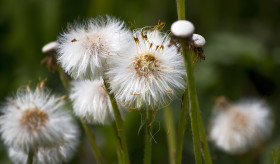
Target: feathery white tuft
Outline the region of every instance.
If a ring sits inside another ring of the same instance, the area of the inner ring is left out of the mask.
[[[73,128],[72,117],[68,113],[59,109],[63,104],[62,99],[49,94],[51,93],[45,89],[41,87],[37,87],[34,91],[29,89],[30,88],[19,90],[15,96],[8,99],[5,106],[3,106],[1,110],[3,114],[0,118],[0,130],[2,134],[2,138],[7,146],[23,152],[27,153],[31,150],[41,147],[47,148],[52,147],[65,142],[65,137],[69,137],[64,134],[70,130],[67,130]]]
[[[114,119],[114,115],[110,99],[103,82],[103,80],[95,80],[93,81],[87,80],[83,81],[77,81],[72,83],[72,87],[70,95],[70,98],[73,102],[74,111],[77,116],[84,119],[89,123],[94,123],[107,124],[111,123]]]
[[[71,123],[72,124],[67,123],[69,124],[67,128],[68,129],[64,129],[64,141],[53,147],[48,147],[46,148],[42,147],[36,148],[38,149],[34,152],[33,163],[34,164],[49,164],[64,163],[68,161],[72,158],[77,147],[79,142],[78,139],[79,132],[78,128],[75,124]],[[27,153],[23,151],[17,150],[11,147],[9,149],[9,155],[14,164],[26,164],[28,156],[28,153]]]
[[[155,30],[153,31],[136,31],[134,34],[135,43],[132,43],[133,48],[125,54],[121,56],[116,56],[110,61],[111,66],[107,74],[110,83],[111,91],[114,93],[116,100],[129,109],[141,108],[156,109],[160,108],[167,104],[178,94],[184,90],[185,86],[185,75],[184,62],[182,57],[175,46],[168,46],[170,39],[167,35],[162,35],[159,31]]]
[[[193,34],[192,37],[193,42],[196,47],[203,47],[205,45],[206,41],[204,37],[198,34]]]
[[[184,38],[190,37],[193,33],[195,29],[193,24],[189,21],[185,20],[178,20],[174,22],[171,26],[171,31],[173,35],[177,37]]]
[[[76,24],[69,27],[69,31],[63,33],[58,39],[59,44],[58,51],[58,60],[64,70],[74,78],[77,79],[93,79],[101,75],[106,67],[106,59],[108,56],[121,54],[127,50],[127,44],[128,40],[132,39],[130,31],[126,28],[124,22],[112,17],[107,16],[106,18],[101,17],[94,19],[90,19],[83,24]]]
[[[234,154],[241,154],[247,152],[251,148],[257,147],[257,146],[271,134],[273,122],[272,121],[270,111],[267,106],[265,106],[263,102],[259,101],[245,101],[235,104],[230,104],[225,107],[219,107],[221,108],[213,118],[212,123],[210,135],[211,138],[219,148],[229,153]]]
[[[42,51],[44,53],[45,53],[56,50],[58,46],[58,42],[54,41],[52,42],[50,42],[43,46]]]

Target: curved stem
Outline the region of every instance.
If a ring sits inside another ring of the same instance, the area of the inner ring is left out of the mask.
[[[124,163],[124,158],[120,143],[122,142],[119,141],[117,128],[115,123],[112,123],[112,127],[113,127],[116,139],[117,143],[116,141],[117,145],[117,150],[116,150],[119,163],[121,164]]]
[[[29,150],[28,156],[26,164],[32,164],[33,163],[34,151],[33,150]]]
[[[145,143],[144,147],[145,145],[144,152],[144,164],[151,164],[152,145],[152,133],[151,135],[152,130],[152,126],[153,122],[152,118],[153,112],[152,110],[146,110],[146,115],[145,132]]]
[[[164,110],[165,123],[167,139],[169,152],[169,163],[171,164],[175,164],[176,162],[176,141],[175,128],[174,121],[172,113],[171,109],[172,110],[170,106],[166,106]]]
[[[181,164],[182,156],[183,147],[184,137],[187,121],[187,114],[188,96],[188,92],[186,89],[182,97],[182,101],[180,115],[178,127],[177,145],[176,160],[176,164]]]
[[[101,153],[99,149],[95,140],[95,136],[93,135],[89,126],[82,120],[80,120],[81,123],[88,138],[90,142],[92,149],[93,147],[93,152],[95,157],[98,164],[102,164],[104,163],[103,160]]]
[[[124,160],[124,164],[129,164],[130,162],[129,155],[126,142],[125,133],[123,122],[117,103],[114,98],[114,95],[111,93],[107,82],[106,81],[104,82],[108,95],[109,93],[110,100],[112,104],[114,114],[115,118],[115,123],[117,128],[118,138],[119,138],[118,141],[120,142],[122,153],[123,151]]]

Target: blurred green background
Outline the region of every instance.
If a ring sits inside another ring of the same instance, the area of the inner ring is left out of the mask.
[[[280,34],[280,0],[186,0],[186,13],[187,19],[193,22],[196,28],[196,32],[205,36],[207,43],[205,47],[206,60],[198,63],[196,67],[196,73],[197,89],[205,125],[208,129],[209,117],[216,97],[223,95],[234,101],[244,98],[258,98],[265,99],[273,111],[275,119],[275,128],[272,136],[265,144],[259,154],[254,154],[253,163],[259,163],[266,164],[271,163],[271,149],[280,146],[279,112],[280,98],[280,46],[279,42]],[[41,53],[41,49],[44,44],[54,40],[62,30],[66,28],[67,23],[79,18],[83,19],[108,14],[118,17],[128,22],[136,22],[137,27],[156,25],[159,19],[166,23],[165,31],[169,30],[171,23],[177,19],[176,4],[175,0],[81,0],[77,1],[71,0],[0,0],[0,102],[4,101],[6,96],[10,95],[16,91],[18,87],[22,87],[30,83],[34,86],[37,82],[39,77],[48,79],[46,85],[59,95],[66,94],[56,73],[50,73],[45,66],[41,66],[40,62],[45,56]],[[132,164],[142,163],[143,149],[143,130],[138,134],[141,119],[138,111],[128,113],[125,122],[128,143]],[[156,141],[153,145],[153,163],[168,164],[168,154],[162,109],[156,117],[155,129],[160,131],[154,137]],[[112,127],[108,126],[103,127],[97,125],[92,127],[107,163],[117,163]],[[81,138],[81,144],[71,163],[95,163],[89,144],[84,134]],[[182,163],[194,163],[190,126],[189,117],[186,131]],[[210,143],[214,163],[236,163],[243,160],[243,156],[231,156],[218,150]],[[0,164],[10,163],[3,142],[0,142]],[[178,119],[180,100],[176,100],[172,104],[174,108],[174,116]]]

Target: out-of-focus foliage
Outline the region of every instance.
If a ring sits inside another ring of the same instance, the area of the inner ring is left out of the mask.
[[[206,127],[207,127],[216,96],[224,95],[233,101],[242,98],[258,97],[266,100],[271,108],[275,118],[275,127],[272,137],[258,149],[241,156],[231,156],[218,150],[210,143],[214,163],[225,163],[248,162],[268,164],[273,162],[271,151],[278,148],[280,144],[280,121],[279,117],[280,95],[280,46],[279,42],[280,34],[280,1],[270,0],[187,0],[186,5],[186,17],[196,25],[196,32],[205,36],[207,43],[205,47],[206,60],[198,63],[196,67],[196,79],[201,109]],[[55,40],[58,34],[66,29],[67,23],[79,19],[83,19],[107,14],[116,16],[139,28],[145,26],[156,25],[159,19],[166,23],[165,31],[169,30],[170,24],[177,19],[176,4],[175,0],[82,0],[78,1],[70,0],[1,0],[0,7],[0,101],[4,101],[6,96],[16,91],[18,87],[23,87],[29,83],[35,85],[39,77],[48,79],[47,84],[55,93],[66,94],[56,73],[50,73],[45,66],[41,66],[40,61],[45,57],[41,52],[41,48],[45,43]],[[143,129],[138,135],[138,130],[141,124],[141,117],[139,112],[135,111],[127,114],[125,122],[127,138],[131,159],[134,164],[142,163],[143,149]],[[104,155],[107,163],[117,163],[115,149],[114,133],[110,126],[103,127],[99,126],[93,126],[93,130]],[[162,116],[162,111],[158,112],[154,129],[160,131],[154,135],[155,142],[153,148],[153,163],[168,163],[168,156],[167,145]],[[91,149],[85,136],[83,136],[81,145],[76,155],[71,163],[93,163],[94,159],[91,153]],[[188,121],[184,145],[183,163],[194,163],[190,126]],[[10,163],[3,142],[0,142],[0,163]],[[180,98],[173,103],[174,115],[178,119]]]

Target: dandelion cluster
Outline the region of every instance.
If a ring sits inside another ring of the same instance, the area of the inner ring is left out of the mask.
[[[15,96],[8,98],[6,104],[1,109],[3,114],[0,118],[0,129],[2,136],[2,138],[9,149],[9,153],[12,160],[16,163],[25,163],[29,152],[33,150],[36,163],[59,163],[63,161],[67,161],[72,155],[78,144],[79,131],[72,118],[68,112],[61,110],[63,103],[62,99],[51,95],[49,91],[42,87],[38,87],[34,90],[30,90],[29,88],[19,90]]]
[[[271,133],[273,123],[272,120],[269,108],[261,101],[253,100],[255,101],[243,101],[234,104],[230,104],[225,98],[222,97],[218,99],[217,110],[218,110],[212,120],[212,123],[210,136],[217,146],[223,150],[232,154],[240,154],[244,153],[250,149],[260,145]]]

